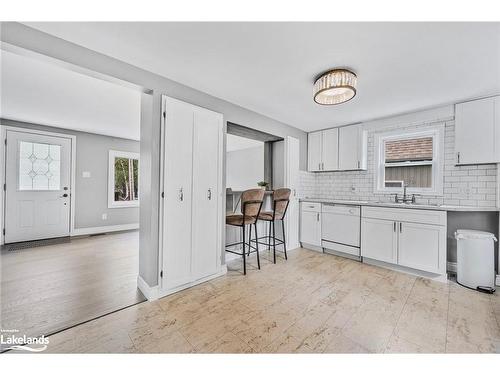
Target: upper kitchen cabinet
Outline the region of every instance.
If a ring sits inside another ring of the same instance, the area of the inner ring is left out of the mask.
[[[338,128],[335,128],[322,131],[322,170],[327,171],[337,170],[339,167],[339,155],[338,151],[339,147],[339,132]]]
[[[316,132],[309,133],[308,138],[308,170],[312,172],[325,171],[352,170],[366,169],[366,152],[367,148],[366,133],[359,125],[340,127]]]
[[[361,126],[356,125],[339,128],[339,170],[353,170],[360,169],[365,170],[367,167],[367,132],[363,130]]]
[[[500,162],[500,96],[488,98],[461,103],[455,106],[455,150],[456,164],[478,164],[495,163]]]
[[[321,171],[322,161],[322,132],[321,131],[308,134],[308,171],[316,172],[317,171]]]

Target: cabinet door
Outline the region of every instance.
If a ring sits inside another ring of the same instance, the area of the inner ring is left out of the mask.
[[[362,149],[363,145],[362,132],[359,126],[347,126],[339,128],[339,169],[344,170],[354,170],[362,168]]]
[[[446,271],[446,232],[445,227],[432,225],[402,222],[398,224],[399,238],[399,249],[398,264],[404,266],[435,273],[444,274]]]
[[[339,145],[338,130],[339,129],[336,128],[323,131],[322,140],[322,170],[327,171],[338,170],[339,166],[338,161],[338,149]]]
[[[499,117],[495,118],[495,107],[499,99],[494,97],[457,104],[455,108],[455,140],[456,164],[472,164],[491,163],[500,161],[499,156],[499,145],[500,130],[497,129],[500,124]]]
[[[322,145],[322,132],[308,133],[308,171],[321,171],[321,165],[322,159],[321,161]]]
[[[397,223],[393,221],[367,218],[362,218],[361,227],[361,255],[364,257],[395,264],[397,263]]]
[[[312,245],[321,246],[321,216],[320,212],[306,211],[301,211],[300,234],[300,241]]]
[[[163,226],[163,267],[164,275],[162,281],[162,288],[167,289],[176,287],[191,281],[191,211],[192,159],[193,115],[192,106],[174,99],[168,98],[166,102],[166,116],[164,140],[165,151],[164,166],[164,203]]]
[[[220,195],[219,180],[219,165],[220,149],[222,141],[222,116],[214,112],[199,108],[195,108],[194,115],[193,156],[193,176],[192,225],[192,272],[193,280],[200,279],[214,274],[218,271],[220,263],[220,230],[218,217],[220,213],[219,208]]]

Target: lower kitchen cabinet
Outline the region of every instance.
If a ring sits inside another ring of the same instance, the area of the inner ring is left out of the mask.
[[[404,266],[429,272],[442,274],[446,272],[446,267],[445,263],[446,255],[446,227],[416,223],[399,222],[399,242],[399,255],[398,264]]]
[[[304,243],[317,246],[321,246],[321,204],[315,203],[310,203],[302,202],[301,207],[300,232],[300,241]]]
[[[362,256],[373,259],[395,264],[397,263],[398,245],[398,240],[396,228],[396,222],[392,221],[369,218],[363,218],[361,223],[361,252]]]
[[[446,211],[430,211],[420,210],[368,207],[362,212],[361,229],[361,253],[363,257],[432,273],[444,275],[446,271]],[[394,220],[387,220],[390,216]]]

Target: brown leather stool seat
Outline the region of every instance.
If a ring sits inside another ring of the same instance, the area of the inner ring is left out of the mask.
[[[256,218],[252,216],[245,216],[241,214],[232,214],[226,216],[226,224],[229,225],[237,226],[241,226],[244,224],[242,223],[249,224],[253,224],[256,222]]]

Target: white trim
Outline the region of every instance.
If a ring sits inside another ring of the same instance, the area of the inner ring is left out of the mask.
[[[177,292],[197,285],[208,281],[222,276],[226,274],[227,272],[227,265],[225,264],[221,266],[220,271],[212,275],[210,275],[201,279],[178,286],[174,288],[162,290],[163,289],[159,288],[158,293],[158,297],[161,298]]]
[[[77,228],[72,231],[71,236],[76,236],[96,234],[112,232],[121,231],[132,230],[139,229],[139,223],[135,223],[131,224],[115,225],[95,227]]]
[[[137,286],[138,288],[147,299],[149,301],[153,301],[158,299],[159,297],[159,286],[157,285],[152,287],[139,275],[137,279]]]
[[[395,140],[411,138],[419,138],[432,136],[433,140],[432,182],[432,188],[408,188],[406,193],[413,194],[417,194],[439,196],[443,196],[443,180],[444,158],[444,123],[437,123],[430,129],[416,129],[412,130],[404,129],[397,129],[375,134],[374,139],[374,152],[375,156],[374,173],[374,194],[382,194],[400,193],[402,188],[394,187],[392,188],[384,187],[385,165],[384,144],[386,140]]]
[[[388,269],[395,271],[417,276],[427,278],[439,282],[448,283],[447,274],[439,274],[431,273],[424,271],[418,270],[395,264],[388,263],[381,261],[363,257],[361,262],[368,264]]]
[[[75,229],[75,215],[76,183],[76,136],[68,134],[52,132],[12,126],[0,125],[1,135],[2,138],[0,144],[0,160],[2,172],[1,177],[2,184],[6,184],[6,178],[5,167],[6,159],[5,157],[6,149],[4,141],[7,135],[7,131],[11,131],[32,134],[36,134],[69,139],[71,143],[70,158],[70,219],[69,234],[72,235]],[[5,225],[5,192],[2,186],[1,191],[1,218],[0,223],[3,223],[2,229]],[[4,239],[3,230],[0,230],[0,243],[4,245]]]
[[[496,276],[496,283],[495,281],[496,286],[500,286],[500,274],[499,274],[497,275]]]
[[[118,202],[114,200],[114,189],[115,183],[114,179],[115,175],[115,165],[114,161],[116,157],[131,159],[136,159],[140,162],[140,153],[115,150],[109,150],[108,163],[108,208],[117,208],[140,207],[140,196],[139,185],[138,190],[139,199],[132,201],[122,201]],[[138,173],[138,183],[141,176]]]

